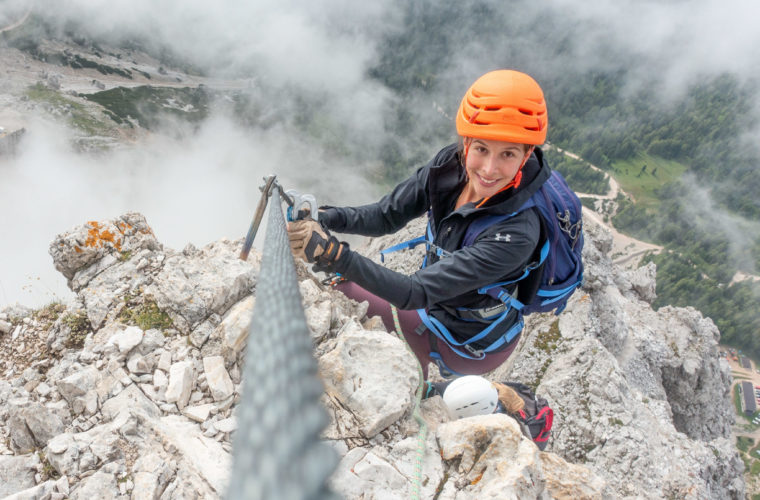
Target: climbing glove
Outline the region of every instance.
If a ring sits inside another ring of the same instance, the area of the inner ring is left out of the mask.
[[[515,415],[525,408],[525,402],[514,389],[504,384],[496,382],[492,382],[492,384],[497,391],[499,400],[509,414]]]
[[[318,221],[324,230],[335,230],[339,232],[343,230],[346,224],[345,217],[339,210],[334,207],[328,206],[320,206],[318,210]],[[311,219],[311,210],[307,208],[303,208],[297,211],[296,220]]]
[[[318,223],[312,219],[308,218],[295,221],[288,223],[288,232],[292,253],[297,257],[311,263],[317,263],[321,266],[327,266],[333,263],[340,253],[341,243]]]

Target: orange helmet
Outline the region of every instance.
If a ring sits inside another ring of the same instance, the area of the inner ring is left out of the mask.
[[[456,118],[456,130],[460,136],[526,144],[539,145],[545,143],[548,122],[546,105],[542,90],[536,81],[526,74],[512,70],[498,70],[487,73],[474,82],[462,99]]]

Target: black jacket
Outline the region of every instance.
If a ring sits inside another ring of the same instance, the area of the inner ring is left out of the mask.
[[[456,143],[441,150],[430,162],[376,203],[357,207],[328,207],[325,219],[327,228],[339,232],[375,236],[392,233],[400,229],[413,219],[429,212],[435,245],[454,254],[440,259],[429,254],[427,267],[409,276],[392,271],[345,247],[339,259],[329,270],[334,271],[401,309],[416,309],[425,308],[448,328],[457,340],[462,341],[480,332],[487,324],[468,321],[459,318],[456,309],[462,307],[471,309],[486,308],[499,305],[497,299],[476,293],[478,288],[489,284],[519,278],[527,264],[536,260],[538,245],[542,238],[540,216],[535,209],[525,210],[506,220],[493,225],[483,231],[470,247],[460,248],[468,226],[479,217],[488,214],[506,214],[516,212],[551,174],[538,147],[523,168],[523,180],[517,189],[511,188],[495,195],[479,209],[471,202],[454,211],[456,201],[466,183],[465,169],[460,162]],[[514,318],[503,323],[504,332],[514,322]]]

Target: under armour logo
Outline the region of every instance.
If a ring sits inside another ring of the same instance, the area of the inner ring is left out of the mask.
[[[511,236],[510,234],[502,235],[499,233],[497,233],[494,238],[497,241],[511,242]]]

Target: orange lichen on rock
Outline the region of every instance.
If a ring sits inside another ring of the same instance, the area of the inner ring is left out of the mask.
[[[116,226],[121,234],[125,234],[128,231],[133,229],[133,226],[123,221],[121,221],[116,223]]]
[[[483,471],[474,479],[470,482],[470,485],[474,485],[478,483],[482,478],[484,474],[485,471]]]
[[[91,220],[88,224],[90,228],[88,231],[88,236],[85,242],[85,247],[102,248],[106,243],[110,243],[113,248],[120,251],[121,249],[121,239],[116,237],[113,232],[106,229],[100,230],[101,227],[99,223]]]
[[[81,253],[84,251],[78,246],[74,246],[74,249],[76,253]]]

